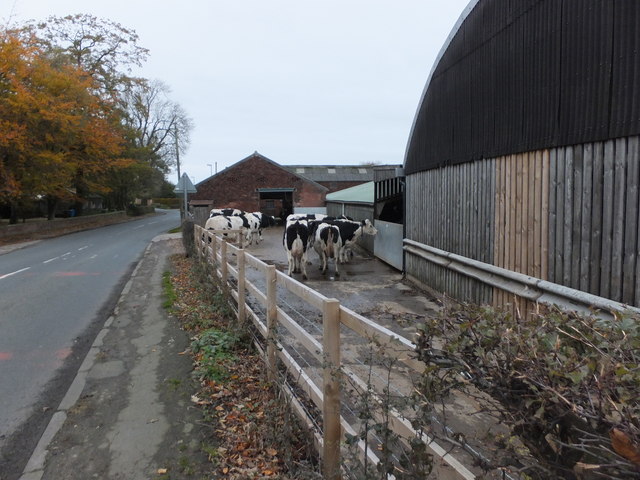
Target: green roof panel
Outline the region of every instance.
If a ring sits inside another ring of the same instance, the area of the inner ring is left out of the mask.
[[[372,181],[342,190],[327,194],[325,199],[330,202],[351,203],[374,203],[374,182]]]

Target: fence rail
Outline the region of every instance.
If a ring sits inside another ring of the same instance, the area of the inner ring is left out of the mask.
[[[590,311],[595,308],[605,313],[632,311],[640,314],[640,308],[630,306],[601,297],[516,272],[445,251],[407,239],[404,239],[404,249],[407,254],[421,258],[429,262],[474,279],[507,293],[531,302],[553,304],[573,310]]]
[[[290,400],[294,411],[312,431],[315,443],[323,460],[323,477],[329,479],[340,478],[342,453],[340,444],[347,439],[346,435],[358,436],[358,425],[344,415],[347,400],[340,389],[345,379],[356,389],[371,394],[369,384],[342,357],[344,328],[379,349],[385,349],[398,360],[415,372],[421,373],[426,366],[415,358],[413,345],[409,340],[341,305],[336,299],[328,298],[265,263],[219,236],[219,232],[204,229],[195,224],[196,247],[201,261],[206,261],[213,265],[216,276],[235,302],[239,322],[250,321],[262,337],[256,344],[266,361],[270,379],[275,381],[282,366],[286,369],[287,375],[308,398],[300,400],[287,385],[278,383]],[[402,439],[420,438],[435,456],[441,457],[456,472],[457,478],[468,480],[476,478],[474,474],[430,437],[415,431],[408,420],[401,413],[391,410],[389,426]],[[321,333],[313,335],[295,319],[282,300],[284,290],[313,310],[319,312],[321,320]],[[363,439],[358,444],[358,459],[375,465],[380,461]],[[316,360],[315,370],[322,371],[322,375],[314,375],[314,369],[301,366],[299,348],[304,348],[308,357]],[[319,428],[315,418],[302,406],[311,399],[321,417],[323,428]],[[374,398],[381,404],[380,394],[373,393]]]

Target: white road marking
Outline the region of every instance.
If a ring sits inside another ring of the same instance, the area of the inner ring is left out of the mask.
[[[5,274],[0,276],[0,280],[4,279],[8,277],[22,272],[27,270],[31,268],[32,267],[27,267],[10,273]]]
[[[54,257],[45,261],[42,262],[45,264],[49,263],[60,258],[59,256],[55,257]]]
[[[85,249],[89,248],[88,244],[87,246],[84,246],[80,248],[78,248],[78,251],[81,251]]]

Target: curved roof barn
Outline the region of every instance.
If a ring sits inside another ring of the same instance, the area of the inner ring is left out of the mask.
[[[405,173],[409,174],[434,168],[515,153],[602,140],[640,134],[640,2],[633,0],[593,0],[586,2],[547,0],[473,0],[460,17],[432,70],[417,111],[405,154]]]

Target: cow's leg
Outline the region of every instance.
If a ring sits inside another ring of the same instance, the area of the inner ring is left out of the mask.
[[[292,256],[290,251],[287,251],[288,267],[288,276],[292,276],[292,272],[294,265],[294,259]]]
[[[302,256],[301,257],[301,264],[302,276],[304,280],[307,280],[306,265],[306,252],[303,252]]]
[[[345,248],[344,246],[341,246],[339,249],[338,253],[337,262],[342,263],[343,263],[343,252]]]

